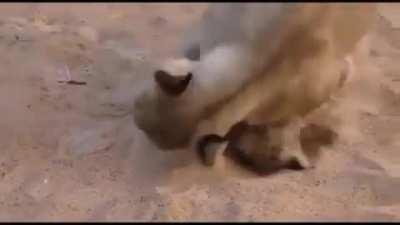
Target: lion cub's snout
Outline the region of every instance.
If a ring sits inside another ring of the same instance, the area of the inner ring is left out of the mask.
[[[185,113],[184,107],[189,107],[182,103],[186,100],[182,96],[187,90],[193,78],[192,70],[192,63],[186,59],[174,59],[168,61],[159,67],[160,69],[154,71],[152,79],[152,86],[147,87],[135,100],[134,104],[133,117],[135,122],[139,129],[143,131],[149,139],[157,145],[161,150],[170,150],[182,147],[186,144],[193,129],[193,118]]]

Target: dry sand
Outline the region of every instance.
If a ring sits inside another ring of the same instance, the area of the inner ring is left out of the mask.
[[[184,29],[200,16],[206,5],[198,3],[184,4],[127,4],[105,4],[29,3],[11,4],[1,3],[0,8],[0,107],[2,111],[0,122],[0,221],[125,221],[129,220],[264,221],[394,221],[400,218],[400,4],[380,4],[380,17],[371,33],[360,46],[355,58],[356,74],[342,92],[327,106],[329,114],[316,115],[311,118],[333,124],[339,131],[340,139],[335,145],[326,149],[316,169],[305,171],[284,171],[268,176],[257,176],[229,161],[214,169],[202,167],[191,152],[159,152],[135,126],[130,114],[135,96],[141,87],[141,82],[149,73],[153,61],[174,54],[178,39]],[[57,82],[65,75],[67,66],[73,80],[86,82],[86,85],[71,85]]]

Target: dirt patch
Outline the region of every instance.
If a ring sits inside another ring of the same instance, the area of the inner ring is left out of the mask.
[[[197,3],[183,4],[102,4],[53,4],[49,3],[33,4],[2,4],[0,18],[0,66],[0,107],[3,113],[0,118],[0,145],[2,153],[0,159],[0,221],[61,221],[192,220],[200,221],[323,220],[335,221],[344,220],[358,221],[399,220],[400,199],[397,195],[400,172],[399,132],[400,128],[400,68],[398,61],[400,55],[398,17],[392,12],[400,10],[400,4],[382,5],[381,17],[356,59],[356,77],[330,104],[329,114],[315,115],[314,120],[335,124],[341,141],[326,149],[316,169],[307,171],[283,171],[263,178],[244,170],[228,160],[214,170],[202,167],[191,152],[159,152],[135,126],[131,117],[134,98],[156,60],[176,54],[176,48],[181,32],[200,16],[206,5]],[[84,85],[69,85],[70,80],[86,83]]]

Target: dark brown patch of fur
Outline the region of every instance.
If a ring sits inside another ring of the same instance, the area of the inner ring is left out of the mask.
[[[285,162],[272,155],[262,155],[255,153],[252,154],[251,150],[241,149],[236,146],[241,137],[247,132],[257,135],[260,138],[264,138],[264,141],[268,141],[268,133],[270,129],[277,128],[285,125],[285,121],[280,121],[272,123],[268,125],[250,125],[244,121],[235,124],[225,138],[229,140],[229,144],[225,152],[225,155],[237,162],[242,166],[260,175],[268,175],[279,171],[283,169],[299,170],[304,169],[295,158]],[[332,145],[338,136],[334,131],[327,127],[316,124],[309,124],[302,129],[299,137],[303,152],[306,156],[314,159],[318,157],[323,146]],[[278,152],[282,151],[281,146],[271,146],[265,151],[271,151]]]
[[[173,76],[166,72],[161,70],[159,70],[155,72],[154,76],[155,80],[163,91],[170,95],[175,96],[177,96],[183,93],[186,89],[189,83],[192,78],[192,73],[188,73],[187,75],[177,76]]]

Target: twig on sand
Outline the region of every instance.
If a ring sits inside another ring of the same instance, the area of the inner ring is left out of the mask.
[[[58,69],[57,71],[62,77],[62,79],[59,79],[58,82],[60,83],[64,83],[74,85],[86,85],[87,83],[83,81],[78,81],[72,80],[72,77],[70,73],[69,67],[66,65],[64,65],[64,69],[62,70]]]
[[[74,85],[86,85],[87,83],[83,81],[77,81],[71,80],[66,82],[64,81],[57,81],[60,83],[64,83]]]

